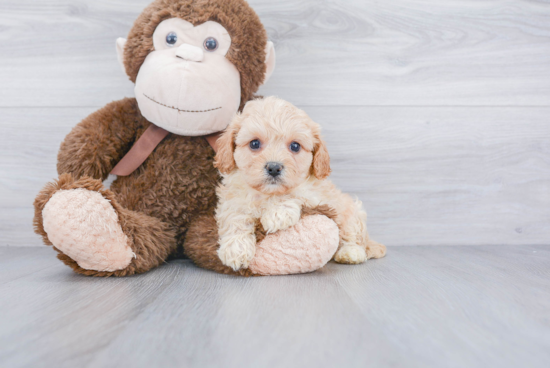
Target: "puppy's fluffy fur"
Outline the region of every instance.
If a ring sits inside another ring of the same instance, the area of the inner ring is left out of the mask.
[[[361,202],[342,192],[327,178],[330,173],[330,159],[325,144],[320,135],[320,127],[310,119],[306,113],[287,102],[273,97],[248,102],[242,113],[236,116],[226,131],[219,139],[215,165],[223,175],[223,180],[217,190],[219,201],[216,214],[218,224],[220,245],[218,254],[222,262],[236,270],[247,267],[254,256],[256,240],[254,234],[255,224],[258,219],[267,232],[271,233],[291,227],[299,221],[302,207],[309,206],[328,205],[337,212],[335,221],[339,228],[340,243],[333,260],[342,263],[355,264],[364,262],[368,258],[384,257],[386,250],[385,246],[369,239],[366,226],[366,213],[363,209]],[[276,163],[283,166],[279,176],[273,177],[267,173],[267,163]],[[250,143],[256,139],[260,142],[258,149],[252,149]],[[293,141],[301,146],[297,153],[291,148]]]

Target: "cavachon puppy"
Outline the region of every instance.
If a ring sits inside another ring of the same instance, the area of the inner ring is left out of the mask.
[[[216,211],[220,245],[218,253],[222,263],[236,270],[247,268],[254,256],[256,247],[255,226],[258,220],[268,234],[296,225],[300,219],[302,208],[327,205],[337,213],[334,219],[339,229],[340,241],[334,259],[338,263],[356,264],[364,262],[368,258],[379,258],[385,255],[387,247],[370,239],[366,227],[367,214],[362,207],[361,202],[342,192],[327,178],[330,173],[330,158],[325,144],[320,135],[320,127],[303,111],[289,103],[275,97],[248,101],[241,114],[237,114],[218,142],[219,149],[216,158],[216,166],[223,175],[222,183],[216,188],[219,201]]]

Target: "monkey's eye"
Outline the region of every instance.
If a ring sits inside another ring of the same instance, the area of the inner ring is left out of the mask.
[[[292,142],[290,145],[290,147],[291,151],[295,152],[299,152],[301,147],[299,143],[295,142]]]
[[[250,148],[253,150],[258,150],[260,147],[260,141],[257,139],[253,140],[249,143]]]
[[[171,32],[166,35],[166,42],[169,47],[171,47],[175,45],[177,41],[177,35],[175,32]]]
[[[210,38],[205,39],[204,44],[204,48],[208,51],[215,51],[218,47],[218,43],[216,39],[212,37],[208,37]]]

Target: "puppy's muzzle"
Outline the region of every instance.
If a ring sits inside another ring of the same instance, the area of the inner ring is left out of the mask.
[[[275,162],[268,162],[265,167],[265,172],[273,178],[276,178],[281,175],[281,173],[284,167],[282,164]]]

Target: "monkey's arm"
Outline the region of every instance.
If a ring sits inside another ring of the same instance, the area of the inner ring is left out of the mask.
[[[110,172],[116,164],[130,148],[135,139],[137,130],[143,119],[138,109],[135,99],[126,98],[122,100],[113,102],[90,115],[73,128],[62,143],[58,155],[57,169],[59,174],[70,173],[76,178],[87,176],[98,179],[105,180]]]

